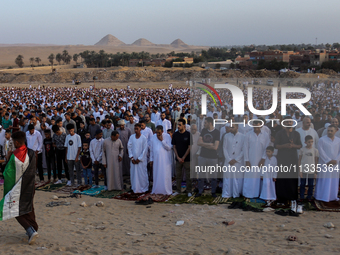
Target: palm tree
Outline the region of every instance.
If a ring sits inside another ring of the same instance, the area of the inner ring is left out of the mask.
[[[39,67],[39,64],[41,61],[40,57],[36,57],[35,60],[35,61],[38,65]]]
[[[73,57],[73,59],[76,63],[77,66],[77,62],[79,55],[78,54],[74,54]]]
[[[64,50],[62,53],[62,60],[65,62],[63,63],[67,62],[64,60],[66,60],[68,55],[69,55],[67,50]]]
[[[22,55],[18,55],[16,59],[15,58],[15,63],[21,68],[22,68],[24,64],[23,59],[24,57]]]
[[[29,60],[31,64],[32,70],[34,70],[33,64],[34,62],[34,57],[31,57]]]
[[[55,60],[56,58],[56,60],[59,64],[60,66],[60,62],[61,62],[63,58],[61,54],[60,53],[56,54]]]
[[[48,59],[52,66],[52,73],[53,71],[53,67],[54,59],[55,57],[53,53],[49,55]]]
[[[68,64],[69,64],[72,58],[70,55],[67,55],[64,60],[65,63]]]

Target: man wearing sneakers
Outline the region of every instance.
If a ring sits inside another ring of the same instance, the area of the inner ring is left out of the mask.
[[[183,167],[186,175],[186,190],[188,194],[188,198],[192,196],[191,191],[192,193],[192,183],[190,177],[190,150],[192,143],[192,138],[190,133],[186,129],[186,121],[183,119],[178,119],[178,130],[173,134],[172,143],[176,159],[176,182],[177,190],[174,194],[182,193],[181,192],[182,173]]]
[[[204,130],[203,128],[199,139],[197,145],[201,146],[201,150],[200,154],[198,158],[198,166],[202,169],[206,168],[210,166],[216,166],[218,163],[218,158],[217,151],[219,144],[220,134],[219,130],[215,129],[213,123],[213,117],[207,117],[204,122]],[[198,197],[201,196],[204,190],[204,184],[206,179],[211,178],[211,192],[213,197],[216,197],[217,179],[217,172],[211,172],[211,173],[207,172],[198,172],[198,188],[199,192],[194,196]]]
[[[68,186],[75,185],[74,176],[74,168],[76,168],[77,179],[78,181],[78,185],[82,185],[82,180],[80,164],[79,157],[82,144],[81,143],[81,139],[79,135],[75,133],[75,128],[74,124],[67,124],[67,126],[66,127],[69,133],[66,137],[65,143],[66,151],[66,157],[65,161],[68,165],[68,168],[70,177],[70,181],[66,182]]]

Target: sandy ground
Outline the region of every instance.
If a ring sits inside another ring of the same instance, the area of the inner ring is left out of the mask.
[[[272,212],[264,213],[244,212],[238,209],[227,209],[227,205],[220,205],[214,206],[186,204],[177,205],[165,204],[152,204],[151,208],[141,205],[136,205],[132,202],[113,199],[100,199],[87,196],[78,199],[74,198],[62,199],[72,203],[68,206],[46,207],[47,203],[51,202],[53,193],[38,191],[35,196],[35,206],[37,221],[39,225],[39,237],[34,245],[28,246],[25,232],[14,218],[0,223],[1,236],[0,241],[1,250],[8,254],[176,254],[339,254],[340,248],[336,241],[340,235],[340,220],[338,213],[318,212],[306,212],[299,217],[284,217],[276,215]],[[285,240],[288,235],[296,235],[299,241],[293,242]],[[330,221],[335,225],[335,229],[331,230],[322,226]],[[221,223],[226,220],[235,220],[235,224],[227,227]],[[97,207],[93,204],[100,200],[104,202],[104,207]],[[181,226],[175,226],[180,219],[186,222]],[[89,207],[79,206],[84,200]],[[326,238],[327,233],[334,238]]]

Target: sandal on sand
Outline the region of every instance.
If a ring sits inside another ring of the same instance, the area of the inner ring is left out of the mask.
[[[288,236],[287,240],[292,241],[297,241],[297,237],[292,235],[291,235],[289,236]]]
[[[144,200],[142,199],[138,201],[135,201],[135,204],[140,205],[147,205],[155,203],[154,202],[152,198],[150,197],[149,196],[148,200]]]
[[[289,212],[282,209],[279,210],[274,213],[281,216],[286,216],[290,213]]]
[[[232,202],[231,205],[228,206],[228,209],[232,209],[236,206],[237,202]]]
[[[135,204],[140,205],[148,205],[149,204],[147,200],[138,200],[140,201],[135,201]]]
[[[298,217],[299,217],[299,214],[291,210],[289,210],[288,214],[289,212],[289,216]]]
[[[235,224],[235,222],[233,221],[223,221],[222,224],[225,224],[227,226]]]

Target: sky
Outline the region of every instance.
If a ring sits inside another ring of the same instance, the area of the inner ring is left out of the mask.
[[[125,43],[129,44],[140,38],[145,38],[156,44],[168,44],[178,38],[191,45],[212,46],[243,45],[254,44],[258,45],[315,43],[317,38],[317,43],[330,43],[339,42],[340,29],[339,0],[287,0],[283,1],[273,0],[141,0],[60,0],[56,1],[38,0],[1,0],[0,29],[0,44],[32,43],[43,44],[74,45],[79,44],[92,45],[108,34],[112,34]]]

